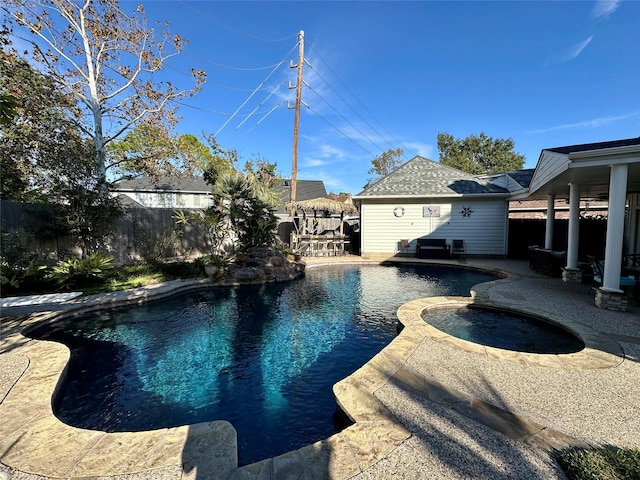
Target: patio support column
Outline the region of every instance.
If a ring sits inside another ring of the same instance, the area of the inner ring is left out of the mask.
[[[545,249],[552,250],[553,244],[554,227],[555,213],[554,207],[555,199],[555,195],[549,194],[547,197],[547,206],[546,215],[547,213],[545,232]]]
[[[620,281],[623,241],[625,212],[627,188],[628,164],[611,165],[609,192],[609,200],[606,239],[605,258],[605,266],[602,290],[610,292],[618,292],[623,293],[620,289]]]
[[[579,223],[580,201],[580,185],[571,183],[570,186],[569,213],[568,236],[567,263],[567,269],[577,269],[578,265]]]

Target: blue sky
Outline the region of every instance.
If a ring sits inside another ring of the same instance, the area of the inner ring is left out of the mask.
[[[494,138],[513,138],[516,151],[526,156],[526,167],[533,168],[543,148],[628,138],[640,135],[640,1],[508,1],[494,2],[376,1],[354,2],[325,1],[143,1],[148,21],[169,20],[171,32],[187,38],[190,43],[180,55],[171,59],[164,75],[184,85],[189,67],[206,70],[208,79],[201,92],[182,103],[179,133],[215,133],[223,148],[236,149],[243,160],[258,156],[278,164],[278,171],[287,178],[291,173],[294,111],[286,106],[293,103],[295,91],[288,88],[288,82],[295,83],[297,52],[298,31],[305,31],[305,55],[303,101],[299,130],[298,179],[323,180],[328,191],[358,193],[366,182],[372,158],[391,148],[402,147],[407,160],[418,154],[438,161],[437,134],[443,132],[462,138],[483,132]],[[125,1],[120,8],[133,11],[134,2]]]

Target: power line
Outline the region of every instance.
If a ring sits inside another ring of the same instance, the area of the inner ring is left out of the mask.
[[[380,126],[392,139],[396,141],[399,146],[403,143],[395,137],[392,133],[387,130],[384,126],[375,116],[355,95],[334,71],[331,66],[311,44],[311,48],[322,62],[327,66],[329,70],[342,85],[344,88],[360,105]],[[337,95],[368,125],[389,145],[393,148],[393,145],[373,127],[336,91]],[[317,75],[335,92],[335,89],[318,73],[317,69],[314,69]],[[403,156],[406,158],[403,151]]]
[[[325,82],[326,85],[359,117],[372,130],[385,142],[392,148],[395,147],[381,134],[363,117],[357,112],[353,106],[351,106],[347,100],[321,75],[317,69],[315,69],[310,64],[310,68],[312,68],[318,77]],[[366,135],[354,126],[357,130],[365,136]],[[331,108],[333,108],[327,101],[323,99]],[[354,125],[343,117],[344,120],[348,122],[353,126]],[[315,94],[319,96],[317,92],[314,91]],[[375,142],[368,139],[373,143]],[[377,149],[379,147],[376,145]]]
[[[311,107],[307,106],[307,108],[333,128],[348,140],[361,149],[371,157],[375,157],[375,155],[370,152],[357,142],[350,136],[346,134],[324,117],[318,112],[312,109]]]
[[[207,85],[215,86],[214,87],[230,91],[241,92],[250,92],[254,89],[244,89],[231,87],[207,81],[204,83]],[[193,78],[193,75],[177,68],[165,62],[164,65],[170,69],[176,72],[188,77]]]
[[[196,9],[183,0],[178,0],[182,3],[188,8],[194,12],[198,14],[198,16],[206,19],[223,27],[228,30],[240,35],[262,41],[269,42],[278,42],[287,41],[297,36],[297,33],[283,38],[277,39],[268,38],[262,37],[252,34],[241,31],[222,22],[213,17],[210,16],[203,12]]]
[[[380,150],[383,150],[365,133],[361,130],[349,120],[340,113],[336,108],[329,104],[327,100],[320,96],[318,92],[313,89],[312,87],[308,86],[310,90],[314,93],[342,118],[345,121],[350,125],[375,147]]]
[[[195,54],[191,52],[184,48],[181,52],[183,52],[188,55],[192,57],[222,68],[233,70],[242,71],[255,71],[266,70],[272,68],[277,65],[277,64],[260,67],[255,67],[251,68],[247,67],[237,67],[225,65],[214,61],[202,56]]]
[[[231,116],[218,130],[215,134],[216,137],[244,106],[259,90],[264,84],[275,72],[284,62],[284,57],[280,62],[258,86],[236,110]],[[285,58],[290,55],[290,54],[297,46],[297,45],[286,54]]]
[[[268,99],[281,87],[284,82],[281,82],[280,84],[276,86],[268,96],[259,104],[255,108],[252,112],[250,112],[242,122],[236,126],[235,130],[236,130],[242,126]]]
[[[283,103],[281,102],[275,105],[275,106],[256,122],[256,124],[249,129],[249,133],[251,131],[272,113]]]

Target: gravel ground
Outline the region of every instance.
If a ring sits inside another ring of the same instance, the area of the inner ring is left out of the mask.
[[[433,403],[388,383],[376,395],[414,435],[392,453],[355,478],[359,480],[374,480],[390,478],[405,479],[529,479],[535,478],[556,479],[566,478],[556,462],[547,454],[523,443],[509,438],[450,409]]]
[[[4,353],[0,355],[0,403],[2,402],[10,390],[27,368],[30,360],[26,357],[21,355],[9,353]]]

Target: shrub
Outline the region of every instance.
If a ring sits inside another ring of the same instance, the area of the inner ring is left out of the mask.
[[[585,449],[574,449],[564,452],[560,458],[560,464],[570,480],[617,480],[636,479],[640,478],[640,450],[634,450],[615,448],[589,448]]]
[[[168,258],[174,257],[178,254],[178,250],[182,233],[176,228],[171,228],[165,229],[157,238],[152,239],[150,234],[144,228],[140,227],[134,243],[133,248],[147,264],[157,264]]]
[[[103,280],[105,271],[113,267],[114,258],[100,253],[93,253],[82,259],[72,257],[65,260],[61,261],[51,269],[49,276],[62,288],[68,288],[96,284]]]
[[[22,235],[3,232],[0,235],[0,281],[3,296],[14,294],[18,292],[37,292],[43,289],[51,288],[50,282],[46,276],[46,268],[54,263],[53,253],[48,254],[39,250],[31,251],[27,246],[25,240]]]
[[[157,271],[167,278],[187,278],[195,276],[201,276],[202,274],[199,267],[193,262],[172,262],[168,263],[158,263],[153,265],[153,269]]]

